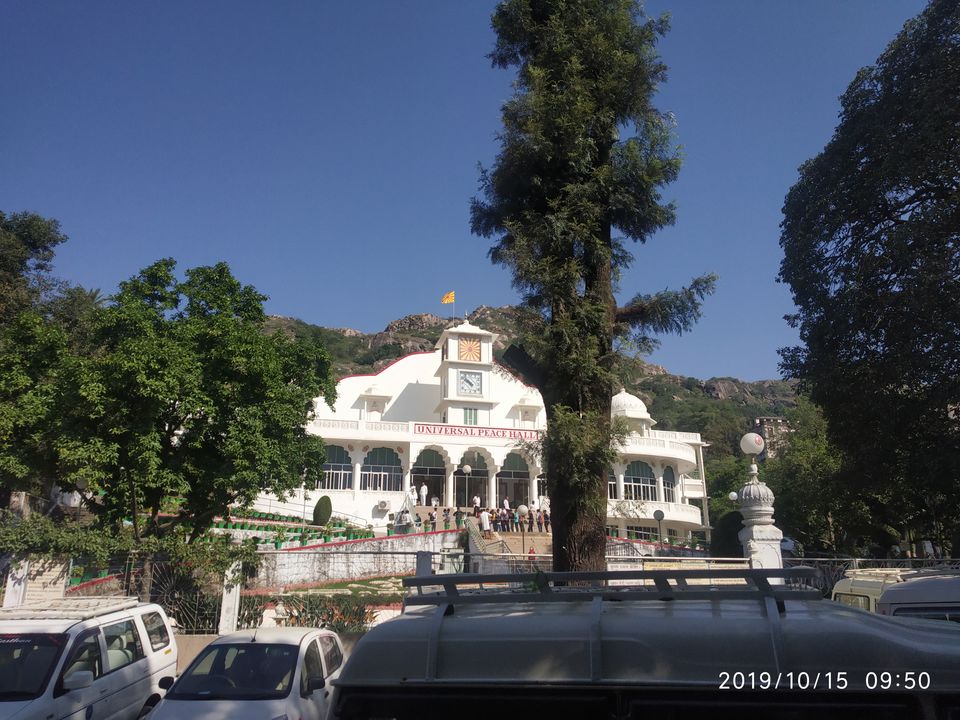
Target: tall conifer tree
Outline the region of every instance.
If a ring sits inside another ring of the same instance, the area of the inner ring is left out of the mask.
[[[615,453],[617,431],[610,419],[610,400],[616,385],[614,342],[630,337],[641,350],[654,346],[650,333],[687,331],[699,316],[700,302],[713,288],[714,275],[699,276],[686,289],[636,296],[619,308],[614,295],[619,274],[632,260],[623,240],[645,242],[653,233],[674,221],[674,206],[662,200],[659,188],[675,179],[681,163],[672,139],[671,117],[653,108],[652,97],[667,71],[655,52],[655,42],[668,28],[667,18],[647,19],[633,0],[506,0],[497,7],[492,22],[498,39],[490,57],[495,67],[518,69],[514,96],[503,105],[501,145],[494,167],[481,176],[482,197],[472,201],[472,232],[494,240],[490,259],[509,268],[532,318],[522,347],[507,352],[507,362],[543,395],[549,425],[542,449],[551,498],[555,570],[596,570],[604,567],[607,474]]]

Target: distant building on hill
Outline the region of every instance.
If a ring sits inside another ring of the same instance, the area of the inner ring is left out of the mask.
[[[754,431],[762,436],[765,442],[765,451],[760,459],[775,458],[782,451],[785,445],[789,440],[788,435],[793,431],[785,417],[776,416],[767,416],[754,418]]]

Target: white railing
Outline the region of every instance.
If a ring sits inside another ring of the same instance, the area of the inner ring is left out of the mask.
[[[648,454],[685,460],[696,465],[696,455],[694,450],[691,446],[681,442],[658,438],[643,437],[638,435],[629,435],[623,444],[623,449],[632,449]]]
[[[684,442],[701,442],[701,438],[699,433],[684,432],[678,431],[672,431],[650,430],[650,437],[668,440],[674,440]]]
[[[664,521],[691,523],[698,525],[702,523],[700,510],[697,506],[681,503],[673,503],[653,501],[630,501],[608,500],[607,517],[623,519],[652,520],[655,511],[659,509],[664,512]]]
[[[324,419],[320,418],[313,421],[314,426],[323,429],[359,430],[359,421],[344,420],[336,419]]]
[[[365,429],[373,431],[386,432],[407,433],[409,430],[409,424],[405,422],[393,422],[371,421],[365,421],[364,423]]]
[[[698,478],[686,476],[681,476],[682,490],[683,493],[686,497],[698,499],[704,496],[704,482]]]

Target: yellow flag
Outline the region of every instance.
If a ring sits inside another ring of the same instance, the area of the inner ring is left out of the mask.
[[[449,304],[455,302],[455,291],[450,291],[443,296],[441,300],[441,304]]]

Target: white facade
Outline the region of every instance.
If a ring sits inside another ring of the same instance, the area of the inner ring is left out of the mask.
[[[441,507],[470,507],[473,495],[479,495],[484,506],[494,507],[508,497],[510,505],[548,503],[542,468],[522,443],[537,440],[547,421],[541,396],[493,361],[493,334],[466,322],[444,331],[434,351],[415,353],[399,359],[376,374],[344,377],[338,384],[334,410],[318,399],[316,416],[307,429],[325,439],[328,459],[324,481],[282,504],[268,495],[256,502],[259,509],[310,515],[315,500],[324,494],[331,496],[335,513],[383,528],[404,500],[404,493],[416,491],[418,504],[429,504],[435,496]],[[641,400],[622,391],[612,399],[612,414],[626,417],[633,431],[622,448],[620,461],[610,469],[608,524],[639,538],[657,529],[652,513],[662,509],[664,534],[684,535],[702,527],[701,509],[689,500],[704,498],[702,446],[699,434],[652,430],[654,423]],[[421,503],[421,486],[426,485],[426,503]]]

